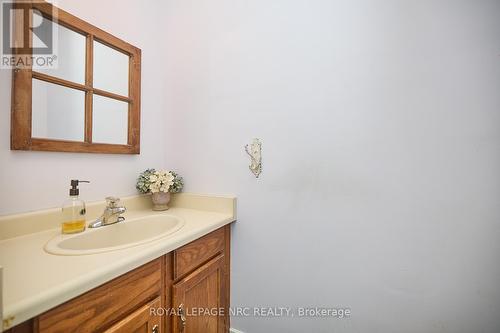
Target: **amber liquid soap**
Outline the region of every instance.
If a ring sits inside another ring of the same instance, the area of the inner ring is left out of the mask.
[[[86,221],[85,217],[86,213],[85,202],[79,199],[79,195],[78,184],[81,182],[85,182],[87,181],[72,180],[71,183],[72,187],[69,198],[62,206],[62,219],[61,232],[64,234],[68,234],[82,232],[86,229]]]
[[[63,222],[62,225],[62,233],[64,234],[68,234],[81,232],[85,230],[85,226],[86,222],[85,220],[78,220],[76,221]]]

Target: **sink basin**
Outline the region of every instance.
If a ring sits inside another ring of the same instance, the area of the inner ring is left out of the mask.
[[[88,229],[82,233],[71,235],[59,235],[50,240],[45,246],[45,250],[49,253],[59,255],[85,255],[118,250],[142,244],[153,241],[174,233],[183,227],[185,221],[175,216],[161,214],[127,220],[119,223],[94,229]]]

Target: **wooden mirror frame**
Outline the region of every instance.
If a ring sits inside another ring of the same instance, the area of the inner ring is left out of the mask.
[[[86,36],[85,73],[85,84],[80,84],[44,74],[32,70],[31,66],[13,68],[11,122],[11,150],[27,150],[88,153],[140,154],[140,111],[141,67],[141,50],[134,46],[44,1],[24,2],[15,4],[37,10],[46,18],[56,23]],[[79,90],[85,92],[85,115],[84,142],[38,138],[32,138],[32,79],[36,79],[66,87]],[[116,144],[92,143],[92,106],[94,94],[129,103],[128,116],[128,133],[126,145]],[[123,96],[93,88],[93,45],[94,39],[112,48],[129,56],[129,96]],[[16,38],[31,38],[31,33],[27,37],[16,32],[20,31],[27,32],[27,28],[15,21]],[[25,18],[22,22],[27,22],[31,19],[25,10]],[[22,56],[26,56],[24,49]]]

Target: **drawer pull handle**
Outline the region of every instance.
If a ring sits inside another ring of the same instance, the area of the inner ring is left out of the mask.
[[[159,329],[158,325],[154,325],[152,329],[152,333],[159,333]]]
[[[180,329],[180,333],[184,333],[186,324],[186,318],[184,310],[184,304],[180,304],[178,308],[178,314],[181,322]]]

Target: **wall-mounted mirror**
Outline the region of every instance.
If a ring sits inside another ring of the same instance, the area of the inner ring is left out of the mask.
[[[24,49],[15,56],[22,60],[30,52],[34,63],[23,63],[14,69],[11,141],[11,149],[20,150],[35,150],[135,154],[139,154],[140,120],[140,74],[141,50],[45,2],[22,2],[19,8],[23,11],[22,20],[16,17],[15,28],[29,35],[30,47]],[[54,41],[52,50],[57,64],[53,66],[41,66],[36,63],[38,52],[46,43],[46,39]],[[23,43],[26,37],[19,33],[14,35],[20,39],[17,43]]]

